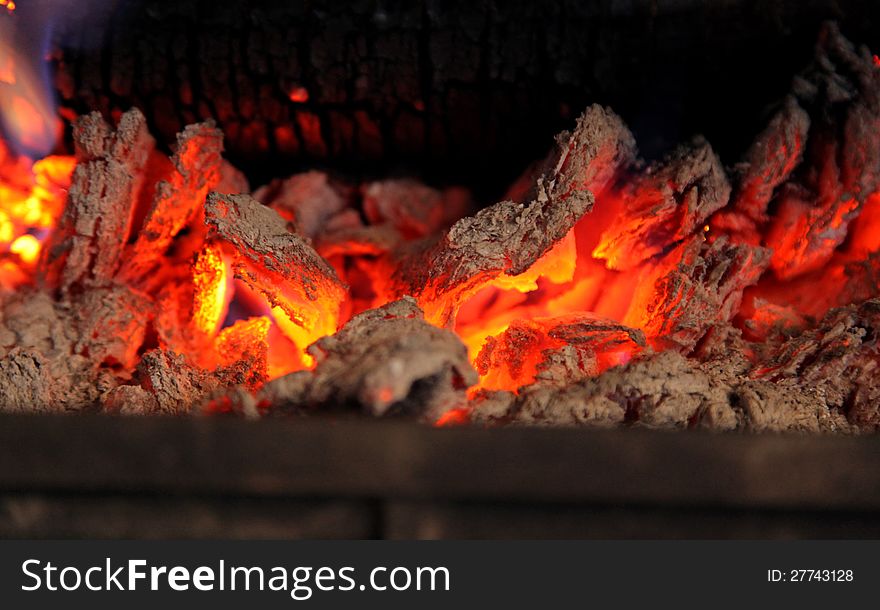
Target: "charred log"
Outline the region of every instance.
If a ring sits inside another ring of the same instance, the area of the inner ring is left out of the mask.
[[[451,320],[462,300],[500,275],[515,276],[526,271],[568,233],[581,217],[592,209],[596,193],[600,193],[635,160],[635,143],[628,129],[615,114],[598,106],[591,106],[579,120],[573,133],[564,132],[557,138],[557,149],[547,162],[547,170],[536,181],[532,200],[527,205],[503,201],[457,223],[435,243],[420,242],[395,257],[389,264],[393,270],[392,282],[387,291],[392,294],[412,294],[424,309],[428,319],[436,323],[444,324]]]
[[[314,372],[298,372],[271,382],[260,392],[260,397],[269,404],[282,408],[293,408],[305,412],[342,406],[359,408],[374,416],[402,414],[414,415],[429,421],[435,421],[444,413],[465,403],[465,390],[477,381],[476,374],[468,361],[466,348],[453,333],[428,324],[413,299],[406,298],[356,316],[334,335],[320,340],[308,349],[317,362]]]
[[[309,165],[331,159],[355,170],[403,162],[434,175],[496,185],[493,198],[544,145],[547,137],[563,128],[578,109],[597,99],[614,107],[638,130],[653,156],[711,124],[710,140],[731,158],[748,145],[748,134],[760,128],[767,101],[782,95],[792,73],[800,68],[822,19],[840,18],[850,35],[877,48],[877,14],[873,4],[864,0],[817,1],[775,0],[758,5],[749,1],[666,3],[601,0],[524,2],[348,3],[324,0],[303,5],[267,1],[204,4],[196,1],[117,0],[91,4],[88,10],[66,15],[57,34],[58,89],[64,105],[81,113],[97,109],[108,115],[134,106],[143,108],[161,142],[170,142],[185,125],[213,117],[227,135],[234,160],[266,178],[290,172],[290,162]],[[713,124],[718,116],[738,118]]]

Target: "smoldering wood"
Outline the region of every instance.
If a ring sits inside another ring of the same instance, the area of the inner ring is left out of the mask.
[[[84,339],[79,326],[79,312],[65,303],[56,302],[45,292],[32,289],[4,297],[0,303],[0,385],[0,411],[24,412],[39,411],[80,411],[93,407],[102,393],[115,385],[115,378],[109,371],[96,369],[93,360],[75,347]],[[99,354],[104,348],[100,336],[95,336],[94,347]]]
[[[156,184],[152,199],[141,226],[136,228],[134,242],[126,250],[126,264],[122,270],[122,277],[128,281],[138,281],[159,266],[174,238],[186,227],[199,217],[203,210],[203,204],[209,188],[214,188],[221,180],[221,153],[223,149],[223,135],[214,125],[213,120],[205,123],[189,125],[177,137],[176,149],[171,158],[171,166]],[[233,175],[230,179],[234,186],[236,179]]]
[[[161,348],[146,351],[140,358],[129,382],[118,385],[100,395],[100,407],[105,412],[124,415],[191,415],[223,413],[247,417],[259,417],[253,391],[267,380],[265,351],[243,350],[211,370],[202,368],[180,353]]]
[[[304,324],[323,314],[322,308],[329,310],[344,299],[344,287],[331,266],[300,237],[289,231],[285,222],[277,213],[246,194],[228,195],[210,192],[205,205],[206,221],[209,227],[209,238],[218,240],[230,246],[235,274],[264,294],[272,305],[281,307],[295,323]]]
[[[332,219],[315,243],[316,250],[323,256],[327,258],[338,256],[362,257],[364,256],[377,257],[390,254],[398,250],[404,243],[403,237],[393,226],[386,224],[374,226],[364,224],[356,210],[347,210]]]
[[[880,394],[876,382],[880,360],[878,356],[878,341],[880,337],[880,299],[870,299],[860,304],[832,310],[817,327],[794,337],[779,346],[778,350],[753,372],[756,377],[776,382],[782,388],[802,387],[811,388],[821,397],[823,402],[845,414],[853,425],[865,431],[873,431],[880,428]]]
[[[154,146],[154,141],[148,130],[143,115],[136,109],[122,115],[116,131],[112,131],[97,112],[82,118],[75,126],[74,139],[78,164],[74,172],[67,205],[57,228],[46,247],[40,263],[40,273],[46,285],[67,292],[76,284],[100,284],[110,282],[119,268],[122,253],[131,230],[132,214],[143,184],[143,169]]]
[[[208,372],[200,370],[189,363],[182,355],[162,350],[153,350],[144,354],[136,372],[141,380],[141,387],[155,398],[155,413],[178,414],[186,413],[220,388],[219,380]]]
[[[325,172],[309,171],[281,180],[276,179],[254,192],[253,197],[273,209],[286,220],[292,223],[292,229],[301,236],[313,240],[325,229],[325,225],[332,217],[346,208],[348,203],[342,193],[330,183],[329,177]]]
[[[793,386],[755,380],[749,380],[736,387],[732,400],[742,417],[744,430],[755,432],[835,433],[846,434],[870,431],[870,427],[864,426],[854,418],[848,418],[844,409],[840,409],[835,402],[822,396],[822,389],[812,384]]]
[[[625,425],[653,428],[701,428],[719,431],[744,430],[756,432],[847,433],[859,430],[870,431],[872,426],[848,421],[845,412],[832,400],[826,400],[819,385],[790,386],[750,379],[745,375],[738,375],[722,366],[693,362],[672,350],[638,357],[627,365],[612,369],[597,377],[560,387],[547,384],[536,384],[522,389],[518,395],[508,392],[481,392],[473,402],[472,421],[484,425],[522,425],[612,427]]]
[[[0,296],[0,384],[6,397],[0,406],[4,410],[52,410],[75,411],[102,409],[126,413],[188,412],[231,386],[253,387],[266,378],[266,352],[243,351],[213,371],[204,370],[171,352],[141,353],[142,347],[162,316],[170,312],[181,335],[179,310],[141,290],[143,272],[161,264],[172,239],[201,210],[207,185],[221,181],[221,133],[208,124],[190,126],[179,138],[177,152],[170,161],[155,152],[141,113],[134,111],[124,114],[115,133],[96,113],[80,120],[76,132],[78,162],[64,214],[47,247],[48,253],[39,264],[44,285]],[[142,231],[132,225],[141,198],[150,205]],[[158,175],[167,179],[153,188],[147,182]],[[172,272],[162,276],[172,287],[177,278]],[[227,169],[227,180],[233,185],[240,180]],[[139,266],[131,256],[146,256]]]
[[[794,94],[812,117],[804,163],[806,167],[799,169],[800,177],[781,186],[776,212],[768,228],[765,243],[775,250],[771,266],[778,277],[788,279],[817,268],[828,262],[836,249],[846,237],[849,224],[859,213],[866,199],[877,188],[880,163],[880,135],[875,127],[880,120],[880,75],[867,48],[857,49],[842,36],[836,25],[825,24],[819,38],[815,61],[794,83]]]
[[[765,319],[755,313],[745,312],[742,326],[750,335],[749,340],[759,343],[763,341],[773,344],[772,335],[781,332],[787,337],[815,326],[832,309],[858,303],[880,296],[880,252],[865,253],[838,252],[825,267],[804,274],[792,280],[778,284],[768,282],[758,284],[758,289],[752,297],[751,306],[756,311],[767,314]],[[824,288],[817,292],[816,285]]]
[[[627,128],[612,111],[593,105],[581,116],[573,133],[564,132],[558,136],[556,149],[546,163],[546,170],[533,185],[533,199],[527,204],[502,201],[456,223],[435,243],[418,243],[393,257],[390,291],[397,294],[412,294],[432,320],[445,323],[450,320],[462,299],[501,274],[515,276],[525,271],[567,233],[583,215],[593,209],[594,193],[599,193],[635,160],[635,142]]]
[[[473,205],[469,193],[464,189],[451,187],[441,191],[430,187],[412,179],[398,179],[371,182],[363,186],[363,209],[368,222],[372,225],[390,224],[404,239],[413,239],[431,236],[446,229],[452,224],[470,213]]]
[[[122,284],[88,290],[71,298],[70,305],[78,336],[73,348],[75,353],[86,356],[97,365],[118,366],[130,371],[137,364],[138,353],[145,340],[147,326],[155,316],[155,303],[151,298]]]
[[[598,377],[561,387],[537,385],[524,389],[519,396],[484,396],[490,408],[484,409],[478,401],[472,414],[478,423],[495,424],[500,423],[550,425],[583,425],[605,427],[621,425],[625,422],[635,422],[648,427],[687,427],[700,411],[726,411],[716,418],[720,429],[735,428],[736,417],[727,400],[726,387],[713,381],[681,356],[673,352],[665,352],[638,360],[624,367],[613,369]]]
[[[405,414],[433,422],[450,409],[463,406],[466,402],[465,390],[477,381],[477,375],[468,359],[466,348],[453,332],[428,324],[413,298],[405,298],[355,316],[334,335],[319,340],[307,350],[317,361],[314,371],[297,372],[270,382],[259,393],[260,399],[278,409],[293,408],[302,412],[345,406],[356,407],[373,416]]]
[[[238,276],[263,292],[297,324],[340,304],[347,292],[331,267],[297,230],[314,232],[317,249],[326,254],[345,233],[367,254],[403,267],[391,290],[411,290],[426,306],[430,323],[448,323],[463,295],[503,274],[516,275],[526,271],[591,210],[596,198],[631,180],[626,215],[640,218],[640,226],[611,225],[607,256],[645,242],[615,268],[646,264],[653,276],[639,287],[652,349],[675,350],[653,354],[640,331],[587,317],[517,322],[488,343],[478,363],[484,373],[503,368],[515,379],[524,373],[519,350],[539,350],[531,385],[518,392],[481,392],[469,407],[476,422],[602,426],[693,427],[763,431],[862,432],[878,427],[874,386],[876,322],[871,302],[842,309],[812,329],[808,321],[754,350],[731,324],[745,289],[768,268],[769,251],[736,234],[703,235],[701,224],[728,202],[730,188],[719,160],[705,141],[697,140],[646,169],[636,164],[634,139],[613,113],[594,105],[584,114],[573,133],[561,133],[556,149],[532,183],[517,190],[525,203],[505,201],[457,223],[443,235],[425,239],[459,213],[453,204],[434,214],[444,195],[411,182],[377,182],[364,188],[363,216],[319,173],[308,177],[304,196],[290,180],[264,192],[287,219],[247,195],[210,193],[205,212],[209,240],[223,244]],[[267,376],[267,351],[230,338],[221,366],[206,371],[166,345],[144,346],[149,324],[157,328],[160,342],[170,342],[161,327],[168,309],[174,326],[185,311],[112,283],[124,242],[161,257],[179,230],[200,214],[200,194],[222,179],[219,134],[211,125],[196,125],[183,132],[166,181],[152,196],[142,236],[130,225],[143,200],[140,182],[154,175],[143,169],[155,155],[138,113],[125,114],[115,135],[96,115],[82,120],[76,134],[79,156],[90,172],[74,178],[84,188],[119,182],[98,205],[73,190],[61,242],[67,238],[76,257],[52,259],[46,278],[60,260],[60,299],[41,302],[45,311],[21,312],[22,301],[4,302],[0,385],[21,385],[9,393],[4,409],[20,411],[28,400],[55,401],[64,410],[98,408],[121,413],[226,413],[258,417],[258,398],[282,411],[312,414],[338,405],[355,406],[374,415],[410,414],[433,421],[451,408],[465,406],[465,390],[476,381],[463,344],[449,331],[432,326],[409,297],[353,318],[342,330],[309,348],[318,368],[284,377],[252,395]],[[775,195],[781,209],[793,192],[820,211],[820,216],[858,213],[863,200],[829,195],[874,189],[879,157],[871,140],[863,151],[831,154],[869,126],[879,106],[874,69],[831,27],[821,42],[817,64],[796,85],[797,102],[823,118],[810,121],[811,146],[805,164],[794,172],[787,166],[801,158],[794,149],[780,159],[761,150],[778,137],[795,148],[807,124],[794,107],[773,121],[753,149],[735,192],[753,194],[745,213],[757,224]],[[852,295],[876,290],[871,258],[834,260],[852,270]],[[600,358],[624,345],[630,364],[601,373]],[[107,222],[120,234],[79,235],[78,221],[94,229],[101,214],[117,214]],[[37,313],[53,320],[48,329],[26,329]],[[159,222],[172,208],[182,212],[168,228]],[[111,163],[123,165],[136,176],[122,179]],[[242,183],[228,170],[224,190]],[[330,200],[327,215],[313,206]],[[186,288],[170,300],[187,301]],[[844,117],[840,125],[829,108]]]
[[[694,349],[712,328],[730,322],[738,311],[744,289],[756,283],[769,264],[771,251],[762,247],[732,243],[724,235],[708,243],[699,234],[681,246],[680,262],[676,261],[672,270],[661,273],[653,284],[649,283],[641,288],[646,294],[636,296],[637,302],[646,303],[647,316],[643,328],[650,336],[657,337],[658,347],[680,350],[687,353]]]
[[[606,260],[609,268],[625,271],[667,251],[672,245],[678,243],[704,228],[705,223],[711,214],[728,204],[731,188],[721,161],[704,138],[700,137],[689,144],[678,147],[660,162],[651,164],[648,168],[625,181],[618,196],[622,201],[621,208],[612,223],[602,234],[599,246],[592,256]]]
[[[560,386],[598,375],[606,368],[599,360],[610,353],[625,352],[629,354],[645,348],[647,344],[643,332],[591,314],[571,314],[552,318],[513,321],[504,332],[487,339],[475,360],[476,367],[481,376],[504,376],[521,386],[533,383]]]
[[[755,244],[760,238],[758,228],[768,221],[767,210],[777,188],[787,180],[802,160],[811,123],[809,115],[799,104],[793,95],[789,95],[763,131],[755,140],[742,159],[733,169],[735,189],[730,206],[714,217],[712,225],[738,235],[745,240]]]

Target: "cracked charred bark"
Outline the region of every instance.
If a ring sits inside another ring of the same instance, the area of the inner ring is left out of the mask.
[[[326,161],[356,169],[408,162],[431,175],[505,184],[546,146],[547,138],[567,125],[578,110],[593,101],[611,105],[632,125],[650,156],[700,131],[717,116],[738,117],[705,133],[723,156],[735,156],[748,145],[748,135],[763,126],[765,104],[785,93],[791,74],[802,66],[822,19],[839,19],[850,37],[878,46],[877,10],[869,0],[844,0],[804,3],[796,0],[660,3],[652,1],[572,0],[493,2],[489,0],[403,3],[318,1],[306,3],[263,0],[207,3],[196,0],[107,0],[65,17],[58,30],[57,85],[64,106],[81,113],[97,109],[108,115],[135,106],[143,109],[159,141],[168,142],[187,124],[213,117],[226,135],[232,161],[249,171],[279,176],[278,167]]]

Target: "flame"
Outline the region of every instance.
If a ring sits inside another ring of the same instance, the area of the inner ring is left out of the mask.
[[[40,157],[51,151],[60,133],[62,125],[56,114],[55,105],[44,75],[39,71],[43,68],[37,62],[42,61],[42,57],[31,63],[12,44],[13,36],[6,32],[6,28],[0,27],[0,116],[4,132],[8,139],[17,145],[18,149],[35,157]]]
[[[37,238],[30,234],[26,234],[20,236],[13,241],[10,247],[10,251],[18,255],[23,262],[29,265],[34,263],[39,256],[41,244]]]
[[[0,286],[12,287],[32,281],[32,272],[39,256],[42,244],[50,229],[54,227],[62,212],[75,163],[74,157],[52,156],[33,163],[24,158],[11,155],[2,145],[0,140],[0,253],[5,252],[15,256],[13,260],[5,259],[0,270]]]
[[[282,306],[273,306],[270,311],[274,321],[283,334],[299,349],[298,357],[300,368],[313,368],[315,359],[305,351],[307,347],[322,337],[335,333],[337,329],[337,324],[333,316],[329,315],[318,319],[312,324],[304,324],[300,321],[294,321]],[[327,311],[333,311],[328,306]]]
[[[516,390],[539,379],[552,357],[568,357],[585,377],[626,363],[643,349],[664,349],[669,320],[663,317],[694,297],[675,283],[697,256],[694,252],[728,238],[773,249],[769,272],[733,306],[740,315],[735,321],[747,340],[761,340],[775,332],[785,332],[826,311],[830,300],[814,298],[817,283],[830,293],[843,291],[851,266],[880,251],[880,192],[867,197],[864,205],[837,192],[819,203],[799,200],[796,189],[775,200],[773,218],[764,218],[766,225],[738,235],[726,208],[719,214],[685,219],[687,200],[665,208],[663,184],[635,189],[620,184],[596,195],[594,207],[563,238],[521,274],[492,276],[462,294],[424,296],[420,302],[429,323],[454,329],[481,375],[471,394],[484,390]],[[260,259],[240,261],[204,230],[204,215],[171,204],[142,225],[143,233],[161,235],[161,252],[170,262],[151,286],[167,279],[174,286],[155,299],[173,310],[159,321],[161,345],[184,352],[203,368],[229,367],[247,356],[270,378],[314,367],[323,355],[313,345],[364,308],[380,306],[402,295],[382,294],[380,277],[384,271],[375,251],[362,252],[354,242],[329,256],[340,275],[361,285],[349,292],[343,305],[289,292],[280,279],[254,285],[241,280],[261,265]],[[48,156],[34,163],[23,155],[10,153],[0,139],[0,287],[13,288],[32,281],[45,239],[61,218],[75,166],[74,157]],[[46,152],[53,142],[56,119],[50,98],[42,94],[39,76],[9,44],[0,39],[0,106],[9,140],[29,150]],[[586,338],[583,345],[555,333],[567,316],[596,317],[636,330],[639,340]],[[179,150],[180,170],[165,186],[172,191],[180,190],[189,165],[198,163],[200,150]],[[300,108],[295,116],[305,135],[320,133],[319,117]],[[783,147],[779,152],[778,173],[787,174],[801,159]],[[464,423],[470,418],[467,409],[455,409],[435,422],[440,426]],[[287,92],[292,103],[306,104],[310,92],[296,85]],[[220,177],[204,176],[192,209]],[[821,168],[823,180],[838,181],[830,165]],[[815,249],[808,239],[817,233],[829,243]],[[379,401],[391,401],[391,388],[376,389]],[[161,174],[169,164],[165,158],[149,171]],[[16,8],[12,0],[0,0],[0,6],[11,12]],[[134,236],[131,250],[140,256],[141,250]],[[660,208],[664,213],[658,221],[652,214]],[[493,348],[504,351],[494,361]]]
[[[231,296],[229,282],[230,273],[229,264],[225,259],[221,249],[217,246],[208,243],[199,254],[194,264],[192,280],[194,288],[193,311],[192,321],[197,330],[206,335],[213,337],[217,333],[226,314]]]

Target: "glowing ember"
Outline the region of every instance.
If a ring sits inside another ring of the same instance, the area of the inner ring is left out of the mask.
[[[69,351],[84,360],[94,357],[101,375],[119,371],[112,391],[91,401],[142,400],[147,412],[177,404],[168,387],[188,390],[211,411],[234,412],[242,401],[216,394],[233,386],[264,404],[326,405],[336,400],[358,404],[373,414],[393,413],[411,398],[430,405],[431,418],[440,426],[467,423],[475,414],[467,405],[487,404],[510,417],[566,406],[575,420],[590,403],[594,419],[622,422],[630,417],[688,425],[700,418],[723,418],[712,396],[741,392],[743,405],[768,387],[745,383],[780,379],[799,367],[823,366],[848,349],[873,358],[872,306],[832,314],[830,330],[817,325],[830,309],[878,297],[880,258],[880,75],[871,59],[840,44],[829,44],[815,80],[849,78],[853,98],[822,100],[819,86],[805,100],[790,96],[731,176],[706,140],[697,138],[649,164],[637,158],[634,139],[621,119],[605,108],[590,106],[572,131],[561,134],[543,172],[515,194],[468,217],[469,197],[403,180],[361,186],[340,184],[315,171],[247,194],[222,157],[222,135],[211,122],[189,126],[179,137],[172,157],[160,153],[139,111],[124,113],[115,131],[96,113],[80,119],[73,132],[76,157],[47,157],[35,164],[0,147],[0,285],[5,293],[30,283],[56,317],[73,311],[80,336]],[[26,97],[6,97],[22,136],[42,140],[45,114]],[[836,399],[834,410],[858,413],[859,422],[874,421],[857,407],[875,399],[859,388],[811,393]],[[663,411],[666,396],[699,403],[687,417]],[[876,363],[853,368],[851,358],[835,376],[851,381],[876,371]],[[688,362],[739,367],[713,381]],[[0,65],[0,81],[17,87],[23,77],[9,61]],[[312,114],[300,112],[295,119],[304,132],[315,127]],[[291,102],[309,101],[305,88],[292,88]],[[624,376],[624,371],[642,371],[639,384]],[[826,74],[833,59],[844,76]],[[845,116],[844,126],[824,123]]]
[[[220,248],[208,244],[198,256],[193,267],[193,283],[194,291],[192,320],[195,327],[205,335],[213,337],[217,332],[225,316],[229,301],[229,265],[224,259]]]
[[[292,102],[297,103],[306,103],[309,99],[309,94],[307,89],[300,86],[291,88],[289,94],[289,98]]]
[[[41,245],[37,238],[29,234],[25,234],[15,239],[10,246],[10,251],[18,255],[25,264],[33,264],[38,258]]]
[[[217,352],[225,364],[231,363],[247,352],[258,353],[267,349],[266,342],[271,325],[271,321],[265,315],[240,321],[222,330],[217,337],[216,344]]]
[[[20,269],[28,269],[32,273],[34,265],[39,257],[43,238],[56,223],[62,212],[75,162],[72,157],[49,157],[32,164],[24,158],[16,157],[7,152],[0,141],[0,252],[6,251],[17,256],[16,262],[5,261],[0,272],[0,284],[8,287],[29,282],[33,278],[21,274]]]

